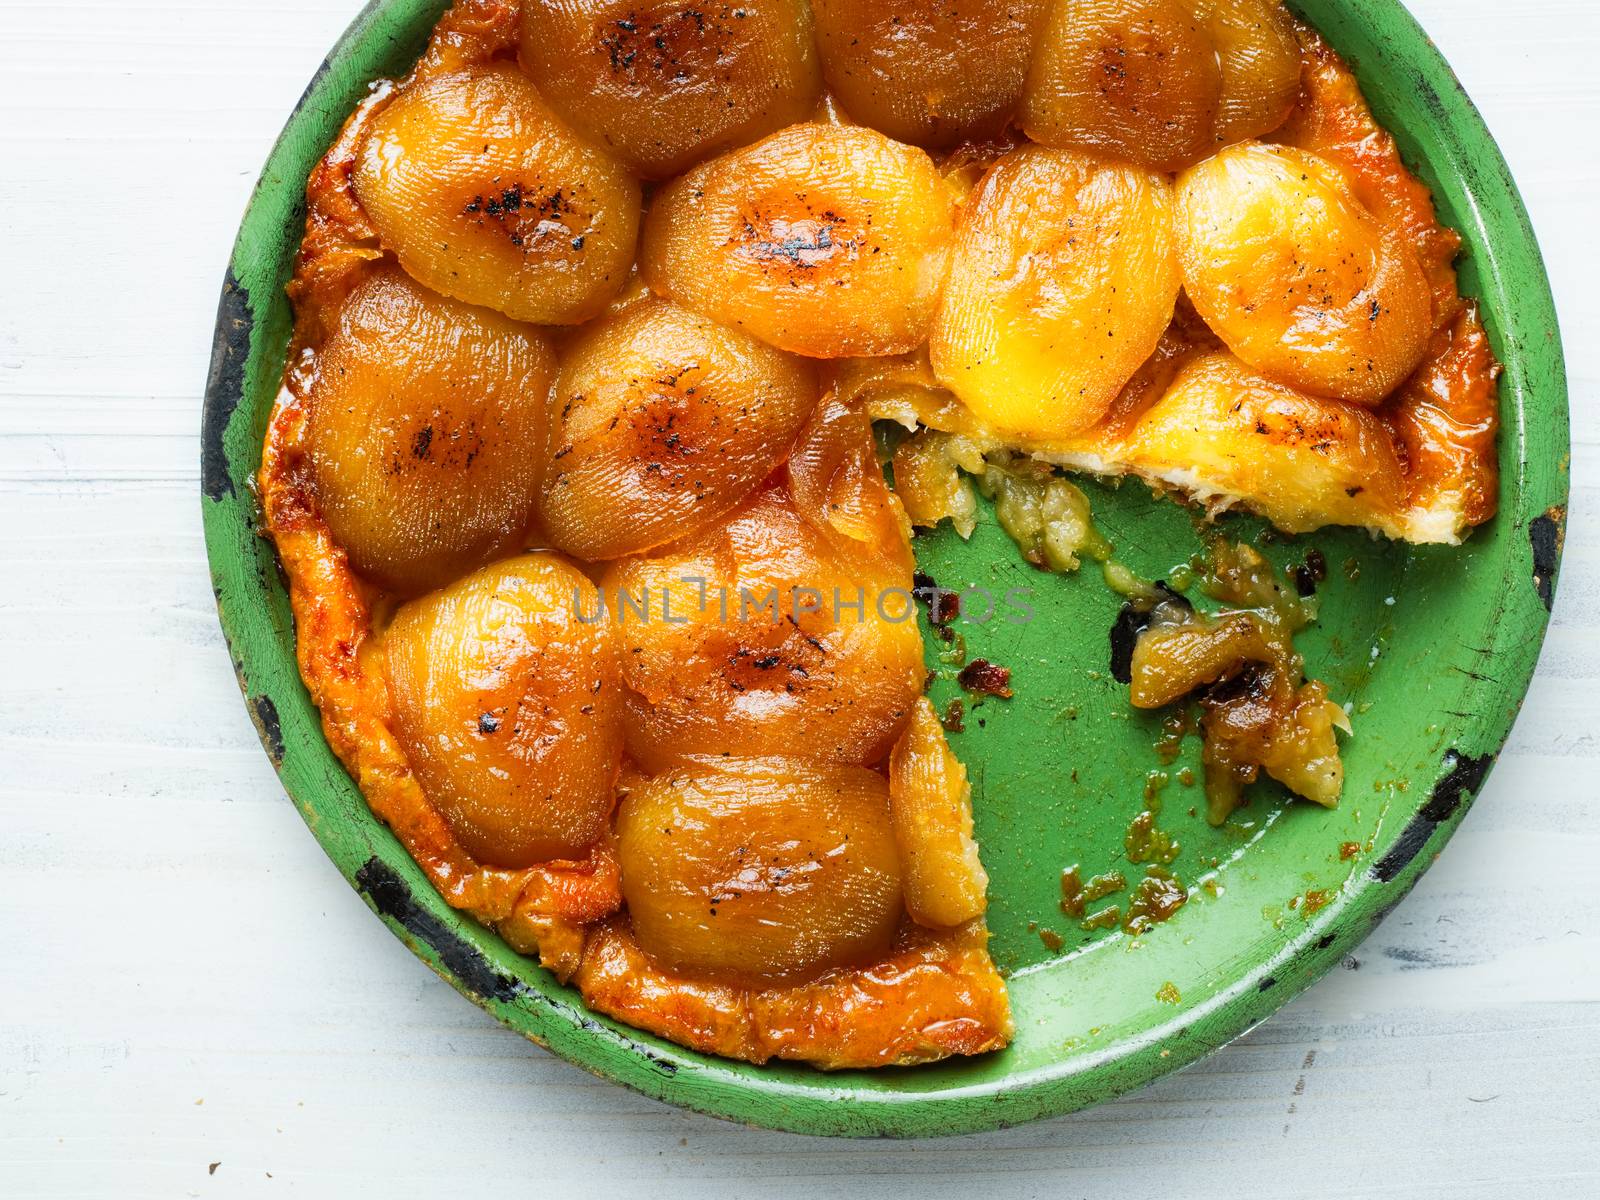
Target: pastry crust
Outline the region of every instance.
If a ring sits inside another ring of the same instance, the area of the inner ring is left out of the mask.
[[[575,981],[588,1006],[700,1051],[761,1063],[773,1058],[799,1060],[829,1070],[913,1065],[956,1055],[974,1055],[1002,1049],[1014,1031],[1004,986],[986,951],[988,936],[981,919],[955,930],[929,931],[905,922],[892,956],[870,967],[839,970],[804,984],[756,989],[678,978],[657,968],[638,946],[624,919],[612,918],[593,932]]]

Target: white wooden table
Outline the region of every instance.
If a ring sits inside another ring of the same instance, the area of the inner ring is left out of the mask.
[[[1545,245],[1567,335],[1575,425],[1571,522],[1561,593],[1538,681],[1492,781],[1437,868],[1352,960],[1247,1038],[1192,1069],[1099,1110],[995,1135],[921,1144],[832,1142],[750,1131],[678,1111],[593,1079],[503,1030],[444,986],[372,919],[287,804],[241,705],[217,625],[200,534],[197,428],[216,293],[239,215],[272,138],[357,0],[0,0],[0,1196],[449,1195],[489,1187],[496,1194],[805,1195],[1298,1196],[1600,1196],[1600,907],[1595,903],[1600,844],[1600,414],[1600,238],[1600,16],[1588,0],[1412,0],[1505,146]]]

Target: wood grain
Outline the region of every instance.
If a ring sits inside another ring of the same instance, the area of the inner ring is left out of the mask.
[[[1600,848],[1600,415],[1600,311],[1593,215],[1600,184],[1600,17],[1582,0],[1411,0],[1505,146],[1546,248],[1568,339],[1574,417],[1573,496],[1565,575],[1539,678],[1493,780],[1436,869],[1344,968],[1227,1050],[1140,1093],[1086,1114],[987,1136],[918,1144],[828,1142],[745,1130],[674,1110],[594,1080],[494,1025],[380,931],[287,804],[240,704],[215,618],[198,522],[198,414],[217,285],[248,190],[284,115],[355,7],[353,0],[0,1],[0,595],[0,1193],[7,1196],[342,1195],[450,1195],[470,1187],[504,1194],[809,1195],[1235,1196],[1587,1197],[1600,1193],[1600,921],[1592,883]]]

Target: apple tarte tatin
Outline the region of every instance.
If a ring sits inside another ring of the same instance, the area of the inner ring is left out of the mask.
[[[1292,534],[1338,523],[1413,542],[1456,542],[1495,512],[1496,365],[1475,308],[1456,292],[1457,244],[1329,46],[1272,0],[756,1],[694,5],[583,0],[456,0],[409,77],[377,83],[309,179],[307,226],[292,284],[294,343],[259,474],[265,522],[289,578],[301,669],[334,750],[443,896],[578,989],[591,1008],[706,1053],[838,1068],[907,1064],[1004,1048],[1013,1030],[1004,985],[986,950],[985,889],[968,780],[926,691],[911,530],[948,521],[970,534],[982,493],[1030,560],[1060,571],[1104,555],[1084,498],[1062,472],[1137,477],[1208,512],[1244,507]],[[1262,772],[1322,805],[1338,800],[1343,712],[1304,671],[1291,639],[1310,616],[1250,548],[1217,542],[1206,587],[1221,609],[1200,614],[1174,589],[1104,569],[1128,599],[1124,683],[1139,708],[1198,700],[1213,820]],[[1003,671],[973,684],[1006,695]]]

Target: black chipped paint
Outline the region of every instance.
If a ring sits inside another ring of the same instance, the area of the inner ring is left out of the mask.
[[[418,904],[404,881],[382,860],[373,856],[356,872],[355,884],[370,900],[379,914],[391,918],[416,938],[433,949],[446,969],[474,994],[485,999],[509,1003],[523,990],[519,981],[495,968],[483,953]]]
[[[1332,947],[1339,938],[1341,930],[1333,930],[1322,935],[1314,942],[1300,946],[1288,967],[1288,972],[1294,979],[1304,979],[1313,977],[1323,969],[1315,964],[1319,953]],[[1270,985],[1258,985],[1258,991],[1267,991]]]
[[[1130,602],[1123,605],[1110,630],[1110,674],[1118,683],[1131,684],[1132,655],[1139,635],[1149,624],[1149,612],[1141,612]]]
[[[679,1068],[676,1064],[653,1053],[641,1046],[634,1044],[634,1050],[647,1060],[653,1068],[670,1077],[676,1075]]]
[[[279,714],[274,701],[265,694],[250,698],[251,714],[261,739],[275,768],[281,767],[285,756],[285,747]]]
[[[1495,755],[1467,756],[1452,750],[1444,757],[1446,772],[1434,789],[1428,801],[1406,826],[1390,851],[1372,867],[1370,874],[1375,881],[1385,883],[1393,881],[1421,851],[1438,827],[1455,815],[1465,798],[1478,792],[1495,760]]]
[[[415,938],[437,952],[441,965],[471,992],[484,999],[510,1003],[523,996],[569,1014],[586,1033],[602,1036],[618,1036],[597,1020],[574,1006],[563,1005],[527,987],[520,981],[495,967],[479,949],[471,944],[416,902],[404,880],[377,856],[369,858],[355,874],[355,884],[368,897],[379,914],[391,918]],[[624,1036],[619,1041],[661,1074],[671,1077],[677,1074],[680,1066],[640,1043]]]
[[[201,465],[203,494],[214,502],[235,494],[225,442],[228,426],[243,397],[245,369],[250,354],[253,320],[248,293],[230,269],[219,302],[212,354],[206,387],[201,439],[202,449]]]
[[[1546,513],[1534,519],[1529,525],[1529,534],[1533,555],[1533,582],[1541,601],[1548,613],[1553,609],[1555,583],[1561,551],[1561,526],[1554,513]]]
[[[1371,868],[1370,877],[1379,882],[1391,882],[1415,858],[1437,827],[1436,823],[1426,820],[1420,814],[1409,822],[1388,854]]]
[[[1495,755],[1464,756],[1452,750],[1446,757],[1447,772],[1434,789],[1429,800],[1418,815],[1437,824],[1449,819],[1457,810],[1465,797],[1476,794],[1481,788],[1495,760]]]
[[[1148,603],[1129,601],[1123,605],[1110,629],[1110,660],[1109,669],[1113,679],[1122,684],[1131,684],[1132,656],[1139,637],[1150,625],[1154,619],[1153,610]],[[1192,611],[1192,606],[1186,598],[1172,589],[1163,581],[1157,581],[1155,587],[1162,595],[1163,602],[1176,604]]]

